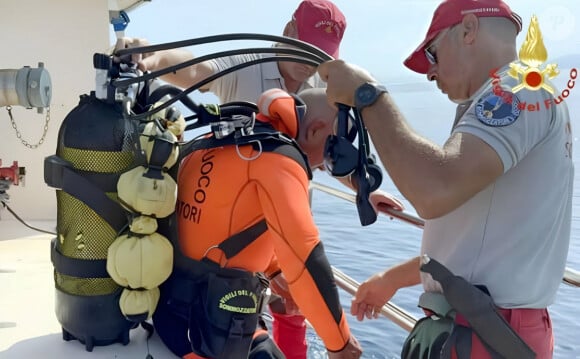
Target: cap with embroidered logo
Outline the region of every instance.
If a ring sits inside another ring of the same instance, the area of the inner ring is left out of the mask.
[[[430,64],[425,55],[424,50],[431,41],[443,30],[456,24],[460,23],[465,15],[472,13],[478,17],[502,17],[510,19],[516,27],[518,34],[522,29],[522,20],[519,15],[511,11],[510,7],[503,1],[499,0],[445,0],[439,5],[435,11],[430,25],[424,40],[404,62],[405,66],[414,71],[425,75],[429,71]]]
[[[318,47],[336,59],[339,55],[339,47],[346,28],[346,21],[345,17],[338,7],[330,1],[324,0],[306,0],[301,2],[293,15],[293,20],[295,21],[299,40],[307,42]]]

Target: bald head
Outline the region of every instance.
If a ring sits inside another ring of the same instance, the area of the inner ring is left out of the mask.
[[[499,68],[517,59],[516,43],[517,29],[515,24],[509,19],[502,17],[479,17],[479,42],[477,58],[475,61],[480,61],[479,67],[481,70],[481,76],[488,76],[484,73],[494,68]]]
[[[517,29],[515,24],[510,20],[506,18],[502,17],[479,17],[480,29],[496,39],[507,43],[511,43],[515,44],[517,33]]]
[[[315,167],[322,163],[324,147],[327,137],[332,134],[334,122],[337,115],[337,108],[333,107],[328,103],[325,89],[321,88],[314,88],[301,91],[298,95],[304,102],[307,107],[306,113],[300,124],[299,128],[298,143],[307,155],[311,166]]]
[[[326,91],[324,88],[312,88],[301,91],[298,95],[305,103],[307,107],[306,115],[303,122],[311,121],[315,119],[333,122],[337,114],[337,109],[331,106],[327,100]]]

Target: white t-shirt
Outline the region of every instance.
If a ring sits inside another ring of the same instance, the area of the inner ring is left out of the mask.
[[[278,88],[287,90],[282,76],[275,61],[271,61],[249,66],[218,78],[210,83],[209,90],[220,98],[220,103],[225,103],[235,101],[245,101],[256,103],[260,95],[265,91],[272,88]],[[244,54],[210,60],[210,63],[215,73],[253,60],[275,56],[268,54]],[[325,87],[325,83],[316,74],[303,83],[299,90],[317,87]]]
[[[473,101],[458,106],[458,116],[452,132],[468,133],[480,138],[495,150],[503,162],[504,174],[494,182],[453,211],[439,218],[426,221],[421,251],[445,265],[455,274],[463,277],[473,284],[486,286],[497,305],[504,308],[544,308],[552,303],[564,273],[569,243],[574,169],[572,159],[572,138],[569,115],[565,102],[556,105],[554,96],[542,88],[536,91],[524,89],[513,94],[511,104],[501,101],[493,94],[491,80],[472,97]],[[505,67],[499,72],[502,89],[510,91],[519,82],[508,76]],[[439,291],[439,286],[428,275],[422,274],[425,291]],[[524,101],[525,109],[520,109]]]

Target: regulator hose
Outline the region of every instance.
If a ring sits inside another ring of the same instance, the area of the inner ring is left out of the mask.
[[[142,113],[130,115],[131,119],[140,120],[146,118],[178,101],[180,101],[196,115],[188,117],[188,121],[196,118],[200,108],[189,99],[187,95],[220,77],[241,69],[261,63],[284,61],[302,63],[316,67],[322,63],[334,59],[322,50],[308,43],[295,39],[281,36],[251,33],[233,33],[196,38],[161,44],[122,49],[117,50],[113,55],[124,60],[132,54],[140,54],[224,41],[243,40],[258,40],[271,41],[292,46],[288,47],[279,46],[273,47],[256,47],[224,51],[214,53],[202,56],[159,70],[147,73],[136,77],[112,80],[113,87],[126,87],[134,83],[147,81],[211,59],[243,54],[275,54],[276,56],[261,58],[236,65],[216,73],[184,90],[162,90],[167,94],[174,95],[171,99],[154,108]],[[358,143],[359,163],[353,176],[356,176],[357,187],[357,208],[362,225],[364,226],[375,222],[377,217],[369,199],[370,192],[380,186],[381,176],[377,175],[376,170],[369,176],[369,141],[362,117],[355,108],[353,121],[357,129],[359,139]],[[155,94],[155,98],[160,97],[162,92]],[[195,125],[188,125],[188,129],[197,127]],[[371,167],[379,171],[378,166]]]

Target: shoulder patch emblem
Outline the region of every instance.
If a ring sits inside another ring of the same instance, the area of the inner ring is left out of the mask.
[[[521,111],[518,107],[520,101],[516,95],[508,91],[503,91],[499,94],[490,91],[479,98],[475,107],[475,113],[478,120],[487,126],[500,127],[510,125],[516,121],[519,116]]]

